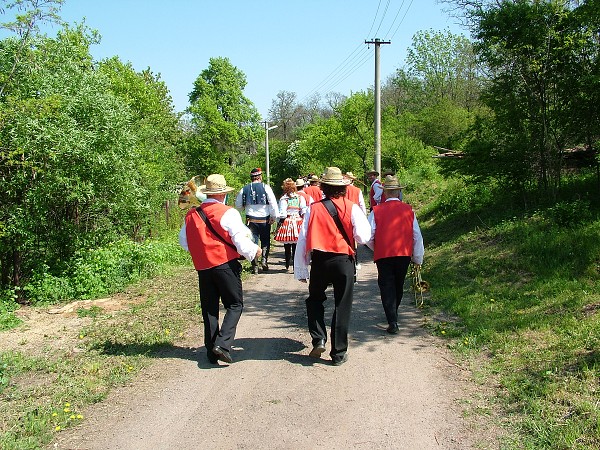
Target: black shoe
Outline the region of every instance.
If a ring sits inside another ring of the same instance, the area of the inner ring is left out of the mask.
[[[233,363],[233,360],[231,356],[229,351],[219,346],[214,346],[212,352],[217,356],[218,360],[220,360],[224,362],[229,364]]]
[[[258,274],[259,272],[259,270],[258,265],[253,265],[252,268],[252,273],[254,274]]]
[[[321,354],[326,350],[325,344],[325,340],[321,339],[317,343],[313,344],[313,347],[309,354],[310,357],[316,358],[320,358]]]
[[[264,271],[268,271],[269,269],[269,267],[267,263],[263,263],[261,266],[263,270]]]
[[[388,334],[397,334],[399,331],[399,327],[397,323],[391,323],[386,330]]]
[[[210,364],[218,364],[218,357],[211,351],[207,351],[207,358]]]
[[[335,366],[339,366],[343,364],[348,360],[348,356],[347,353],[344,353],[343,356],[339,356],[337,355],[332,357],[332,364]]]

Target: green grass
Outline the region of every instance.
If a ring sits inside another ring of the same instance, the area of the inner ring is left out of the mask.
[[[131,381],[162,350],[169,349],[185,340],[185,331],[200,325],[196,280],[189,280],[190,266],[179,269],[173,269],[171,275],[139,282],[122,295],[132,300],[129,308],[121,311],[106,312],[98,308],[76,311],[79,318],[84,317],[89,321],[78,329],[65,328],[60,331],[60,338],[68,342],[55,349],[50,345],[33,352],[16,350],[0,352],[0,449],[39,449],[51,442],[55,434],[86,419],[80,414],[88,405],[102,401],[113,388]]]
[[[600,223],[599,205],[591,200],[559,203],[559,207],[539,208],[536,212],[518,211],[500,202],[457,214],[441,214],[441,209],[424,211],[421,224],[427,247],[423,276],[432,286],[427,313],[435,317],[441,310],[455,318],[452,322],[431,322],[433,332],[448,339],[448,345],[472,363],[476,379],[492,388],[493,394],[488,401],[496,408],[509,436],[502,444],[503,448],[560,449],[600,449]],[[594,198],[592,187],[588,198]],[[501,398],[497,405],[493,396]]]
[[[441,181],[424,184],[421,191],[406,193],[407,200],[416,205],[427,248],[423,276],[432,286],[423,311],[430,319],[431,332],[447,340],[448,346],[472,368],[474,381],[481,384],[485,402],[464,400],[474,406],[465,419],[470,420],[474,414],[496,422],[506,430],[496,446],[505,449],[600,449],[600,210],[599,197],[594,180],[563,191],[559,203],[538,204],[535,209],[519,209],[519,201],[505,193],[498,195],[497,186],[471,188],[468,183],[447,184]],[[76,312],[89,323],[77,330],[63,330],[81,351],[75,354],[63,349],[42,349],[36,356],[22,351],[0,352],[0,449],[32,449],[46,446],[60,430],[86,419],[79,416],[86,406],[103,400],[111,389],[134,378],[160,351],[177,345],[189,328],[200,325],[196,280],[177,280],[190,274],[190,260],[184,268],[168,277],[142,281],[129,290],[129,297],[146,299],[132,304],[128,310],[110,313],[96,307]],[[12,323],[4,327],[19,326],[14,314]]]

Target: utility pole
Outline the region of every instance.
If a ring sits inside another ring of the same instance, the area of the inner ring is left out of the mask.
[[[380,54],[380,44],[391,44],[391,41],[383,41],[377,38],[371,41],[365,41],[365,44],[375,44],[375,89],[374,93],[375,99],[374,130],[375,151],[374,160],[374,170],[378,172],[381,176],[381,104],[380,81],[380,66],[379,62]]]
[[[278,126],[276,125],[269,127],[269,122],[265,120],[264,125],[266,133],[265,138],[265,148],[266,166],[266,170],[267,184],[270,184],[270,172],[269,149],[269,130],[271,130],[277,128]]]

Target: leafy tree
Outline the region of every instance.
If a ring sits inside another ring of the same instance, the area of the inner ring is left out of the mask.
[[[139,73],[135,72],[130,63],[124,64],[116,56],[100,63],[98,72],[109,78],[112,92],[127,104],[132,117],[132,127],[135,131],[136,137],[135,145],[131,148],[131,157],[136,159],[135,165],[139,174],[140,199],[132,206],[131,214],[137,218],[133,231],[134,238],[141,238],[150,231],[156,223],[156,217],[165,207],[165,202],[172,198],[173,187],[187,178],[184,172],[180,151],[183,135],[166,85],[161,81],[159,76],[153,74],[149,68]]]
[[[2,23],[0,28],[8,30],[12,32],[18,36],[18,44],[16,49],[12,53],[12,61],[9,69],[1,72],[0,79],[0,98],[3,95],[7,86],[14,78],[15,73],[32,35],[39,30],[39,23],[62,23],[59,12],[64,0],[16,0],[5,5],[6,9],[14,9],[23,13],[17,14],[14,21]]]
[[[257,143],[264,139],[264,130],[260,122],[260,117],[254,105],[243,94],[246,84],[246,78],[242,71],[231,64],[228,58],[210,58],[208,68],[202,71],[195,81],[193,89],[189,95],[190,103],[188,110],[191,116],[190,123],[193,131],[187,143],[188,165],[192,172],[218,170],[237,164],[239,154],[256,153]]]
[[[455,104],[468,109],[476,102],[480,92],[481,76],[473,51],[471,41],[462,35],[455,35],[448,30],[442,31],[427,30],[418,32],[413,36],[412,45],[408,50],[407,60],[408,74],[421,81],[426,105],[430,105],[441,100],[449,100]]]
[[[288,91],[280,91],[272,102],[272,106],[269,110],[269,120],[273,123],[278,125],[278,127],[273,133],[274,137],[279,137],[285,141],[289,139],[292,128],[296,125],[299,118],[301,109],[296,100],[296,94]]]
[[[304,128],[301,133],[299,147],[314,158],[313,169],[308,171],[320,173],[324,167],[333,165],[359,174],[369,169],[372,163],[374,150],[373,140],[374,103],[372,92],[358,92],[339,104],[337,109],[331,117],[320,119]]]

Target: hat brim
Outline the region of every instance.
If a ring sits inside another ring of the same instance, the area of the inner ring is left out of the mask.
[[[383,189],[386,190],[396,190],[400,189],[400,190],[405,188],[407,186],[397,185],[391,185],[387,186],[383,185]]]
[[[203,193],[209,195],[213,195],[224,194],[232,192],[236,189],[226,186],[226,187],[218,189],[207,189],[206,185],[201,185],[198,190]]]
[[[345,179],[339,180],[330,180],[322,179],[319,181],[323,184],[331,185],[336,186],[346,186],[350,184],[350,180]]]

